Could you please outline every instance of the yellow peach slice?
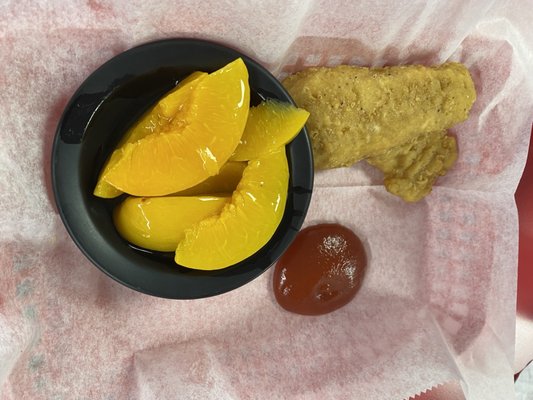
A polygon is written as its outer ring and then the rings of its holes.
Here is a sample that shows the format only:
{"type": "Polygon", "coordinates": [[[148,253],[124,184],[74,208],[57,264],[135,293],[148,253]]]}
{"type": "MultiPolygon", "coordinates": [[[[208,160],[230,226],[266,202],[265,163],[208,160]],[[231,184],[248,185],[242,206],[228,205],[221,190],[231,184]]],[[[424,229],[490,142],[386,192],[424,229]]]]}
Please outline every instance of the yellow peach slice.
{"type": "Polygon", "coordinates": [[[197,185],[183,191],[178,192],[172,195],[179,196],[211,195],[220,194],[228,194],[229,197],[234,190],[235,190],[242,177],[244,169],[248,163],[242,162],[237,162],[229,161],[223,165],[218,174],[207,179],[197,185]]]}
{"type": "Polygon", "coordinates": [[[224,268],[242,261],[255,253],[267,243],[275,232],[283,216],[287,197],[289,174],[287,160],[284,147],[263,157],[250,161],[244,171],[240,182],[232,196],[230,204],[225,205],[220,214],[203,220],[187,231],[183,240],[179,242],[175,255],[176,264],[191,268],[205,270],[214,270],[224,268]]]}
{"type": "Polygon", "coordinates": [[[298,108],[289,103],[286,103],[274,100],[267,100],[255,107],[251,107],[245,129],[239,144],[230,160],[241,161],[246,161],[266,155],[276,150],[290,142],[300,131],[303,127],[309,116],[309,112],[303,109],[298,108]]]}
{"type": "Polygon", "coordinates": [[[185,237],[185,231],[200,221],[210,216],[217,215],[229,201],[231,197],[204,196],[182,197],[166,197],[138,198],[140,197],[128,197],[115,208],[113,215],[115,226],[121,236],[130,243],[146,249],[160,251],[175,251],[177,244],[185,237]]]}
{"type": "Polygon", "coordinates": [[[243,61],[239,58],[233,62],[201,79],[191,94],[190,106],[180,115],[180,119],[174,125],[174,118],[169,124],[161,126],[161,131],[147,136],[133,143],[127,143],[121,148],[117,150],[120,154],[115,164],[101,178],[121,191],[138,196],[160,196],[180,191],[193,186],[218,173],[237,147],[245,126],[249,109],[249,95],[248,72],[243,61]]]}
{"type": "Polygon", "coordinates": [[[103,198],[113,198],[119,196],[123,192],[107,182],[103,178],[116,164],[120,159],[122,152],[119,150],[129,143],[134,143],[151,134],[160,132],[162,129],[171,123],[175,126],[183,122],[183,116],[186,115],[187,110],[190,105],[191,94],[198,84],[207,74],[203,72],[194,72],[182,81],[171,91],[166,95],[153,107],[144,114],[126,133],[117,146],[117,150],[113,152],[103,168],[93,193],[96,196],[103,198]]]}

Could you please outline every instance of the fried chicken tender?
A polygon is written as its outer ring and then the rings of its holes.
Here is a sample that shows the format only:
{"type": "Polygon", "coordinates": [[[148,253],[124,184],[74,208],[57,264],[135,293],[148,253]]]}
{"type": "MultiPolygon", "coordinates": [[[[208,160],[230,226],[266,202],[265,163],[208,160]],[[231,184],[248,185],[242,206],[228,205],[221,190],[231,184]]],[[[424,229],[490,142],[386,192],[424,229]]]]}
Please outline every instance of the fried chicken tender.
{"type": "Polygon", "coordinates": [[[367,162],[381,170],[384,174],[384,185],[389,192],[400,197],[408,202],[417,202],[431,192],[433,184],[438,177],[444,175],[453,165],[457,158],[457,148],[455,138],[446,134],[446,130],[421,134],[403,145],[393,147],[378,155],[367,158],[367,162]]]}
{"type": "Polygon", "coordinates": [[[426,67],[418,65],[371,68],[348,66],[309,68],[286,78],[282,83],[298,105],[311,113],[306,126],[310,134],[316,169],[323,169],[349,166],[362,159],[382,153],[393,147],[401,145],[426,132],[440,132],[466,119],[476,96],[474,84],[466,67],[458,63],[448,63],[435,67],[426,67]]]}

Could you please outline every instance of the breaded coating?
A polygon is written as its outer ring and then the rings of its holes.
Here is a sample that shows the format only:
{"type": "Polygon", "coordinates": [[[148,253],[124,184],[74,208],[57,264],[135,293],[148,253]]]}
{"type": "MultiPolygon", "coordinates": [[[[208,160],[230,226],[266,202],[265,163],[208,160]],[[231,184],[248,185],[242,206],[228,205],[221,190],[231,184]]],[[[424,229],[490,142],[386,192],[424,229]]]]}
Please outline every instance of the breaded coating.
{"type": "Polygon", "coordinates": [[[381,154],[367,158],[367,162],[381,170],[384,174],[384,185],[389,192],[398,196],[408,202],[415,202],[421,199],[431,192],[433,184],[438,177],[444,175],[453,165],[457,158],[457,148],[455,138],[446,134],[446,131],[441,131],[422,134],[402,145],[391,148],[381,154]]]}
{"type": "Polygon", "coordinates": [[[474,84],[466,67],[458,63],[447,63],[440,66],[428,67],[418,65],[371,68],[348,66],[309,68],[286,78],[283,83],[297,104],[311,113],[307,123],[312,143],[316,169],[323,169],[347,166],[367,157],[381,153],[391,148],[405,143],[422,133],[442,131],[466,119],[476,96],[474,84]]]}

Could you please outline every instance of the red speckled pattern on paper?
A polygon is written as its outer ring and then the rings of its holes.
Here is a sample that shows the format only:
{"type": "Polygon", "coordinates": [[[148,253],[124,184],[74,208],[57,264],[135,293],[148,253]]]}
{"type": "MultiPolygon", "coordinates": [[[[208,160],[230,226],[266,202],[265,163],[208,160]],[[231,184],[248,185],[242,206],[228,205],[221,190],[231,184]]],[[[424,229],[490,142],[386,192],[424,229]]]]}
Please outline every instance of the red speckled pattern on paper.
{"type": "Polygon", "coordinates": [[[532,12],[500,2],[429,1],[424,4],[402,1],[380,6],[371,1],[205,2],[173,1],[18,1],[0,3],[0,206],[0,399],[7,399],[247,399],[405,399],[418,394],[417,400],[454,392],[458,399],[497,400],[511,398],[512,389],[518,226],[513,194],[525,162],[533,112],[533,83],[527,67],[532,64],[533,30],[524,15],[532,12]],[[457,165],[421,203],[407,205],[380,187],[380,175],[365,164],[319,173],[306,224],[337,221],[353,229],[363,240],[370,260],[362,289],[353,302],[329,315],[308,318],[284,312],[276,303],[271,288],[271,271],[236,291],[213,298],[194,301],[171,301],[144,296],[111,280],[86,260],[66,233],[53,204],[50,177],[50,153],[55,130],[64,106],[82,81],[102,63],[130,47],[155,39],[180,36],[209,38],[239,48],[282,77],[306,66],[348,64],[371,65],[444,62],[449,59],[466,63],[472,74],[479,94],[470,119],[454,128],[460,151],[457,165]]]}

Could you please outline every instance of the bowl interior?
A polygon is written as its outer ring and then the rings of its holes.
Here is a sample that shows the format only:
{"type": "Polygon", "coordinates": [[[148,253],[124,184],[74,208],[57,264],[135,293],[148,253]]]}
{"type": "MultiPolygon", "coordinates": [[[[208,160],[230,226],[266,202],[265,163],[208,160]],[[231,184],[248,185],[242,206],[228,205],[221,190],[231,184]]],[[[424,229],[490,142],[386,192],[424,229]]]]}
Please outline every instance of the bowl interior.
{"type": "Polygon", "coordinates": [[[69,103],[59,124],[53,148],[52,173],[56,202],[63,221],[73,239],[87,257],[105,273],[130,288],[159,297],[185,299],[206,297],[229,291],[245,284],[265,271],[286,249],[303,223],[311,197],[313,178],[312,152],[305,129],[287,147],[290,177],[286,209],[282,220],[272,239],[258,252],[244,261],[224,269],[215,271],[199,271],[177,266],[173,260],[173,253],[152,252],[134,247],[121,238],[113,225],[112,210],[123,198],[104,200],[91,195],[101,168],[127,129],[151,106],[180,80],[196,70],[212,72],[241,56],[249,70],[252,106],[269,97],[292,103],[291,98],[276,79],[257,63],[234,50],[215,43],[188,39],[172,39],[146,44],[129,50],[117,56],[95,71],[80,87],[69,103]]]}

